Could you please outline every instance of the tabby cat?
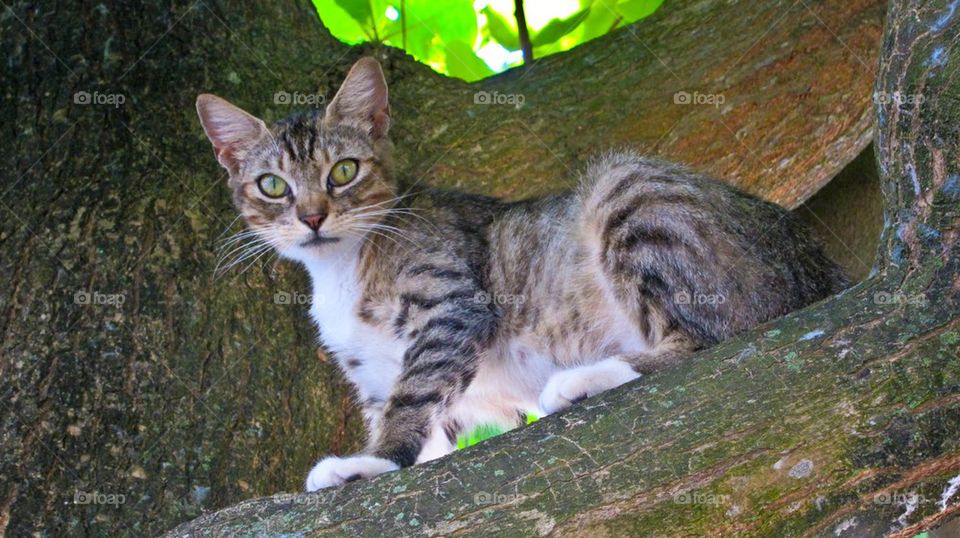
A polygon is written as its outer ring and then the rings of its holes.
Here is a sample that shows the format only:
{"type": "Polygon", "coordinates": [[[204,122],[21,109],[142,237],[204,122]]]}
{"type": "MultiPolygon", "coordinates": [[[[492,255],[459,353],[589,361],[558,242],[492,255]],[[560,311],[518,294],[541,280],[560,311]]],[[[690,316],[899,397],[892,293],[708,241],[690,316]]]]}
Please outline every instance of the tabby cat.
{"type": "Polygon", "coordinates": [[[360,455],[323,458],[307,475],[306,490],[313,491],[440,457],[453,449],[457,435],[482,423],[514,427],[530,412],[547,414],[676,362],[692,352],[840,291],[849,281],[796,218],[782,208],[675,165],[621,151],[595,158],[583,173],[576,191],[517,203],[458,192],[422,188],[401,193],[395,181],[388,130],[390,121],[386,82],[378,62],[367,57],[355,64],[324,114],[301,114],[271,126],[220,98],[205,93],[196,100],[200,120],[221,165],[228,170],[234,203],[253,236],[285,257],[302,263],[313,283],[311,312],[322,341],[356,389],[369,430],[368,448],[360,455]]]}

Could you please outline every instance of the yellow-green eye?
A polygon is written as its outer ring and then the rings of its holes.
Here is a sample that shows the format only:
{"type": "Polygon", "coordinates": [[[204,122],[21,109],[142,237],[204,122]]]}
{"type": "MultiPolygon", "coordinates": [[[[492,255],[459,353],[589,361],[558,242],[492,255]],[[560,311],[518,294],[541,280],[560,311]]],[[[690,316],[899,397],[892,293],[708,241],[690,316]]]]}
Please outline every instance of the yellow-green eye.
{"type": "Polygon", "coordinates": [[[345,159],[337,162],[333,167],[330,173],[329,178],[330,183],[334,186],[341,186],[347,184],[355,178],[358,170],[358,164],[356,160],[350,159],[345,159]]]}
{"type": "Polygon", "coordinates": [[[258,185],[262,193],[269,198],[280,198],[286,195],[289,191],[289,186],[284,180],[277,176],[269,174],[266,174],[258,179],[258,185]]]}

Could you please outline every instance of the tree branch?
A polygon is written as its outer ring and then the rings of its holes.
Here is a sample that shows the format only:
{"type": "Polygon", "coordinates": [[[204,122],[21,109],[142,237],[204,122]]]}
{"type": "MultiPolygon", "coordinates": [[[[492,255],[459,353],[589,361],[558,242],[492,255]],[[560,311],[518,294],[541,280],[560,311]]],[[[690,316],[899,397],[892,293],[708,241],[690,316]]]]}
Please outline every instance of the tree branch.
{"type": "Polygon", "coordinates": [[[521,46],[524,64],[528,65],[533,62],[533,50],[525,15],[524,11],[523,0],[514,0],[515,9],[514,13],[518,28],[518,35],[521,46]]]}

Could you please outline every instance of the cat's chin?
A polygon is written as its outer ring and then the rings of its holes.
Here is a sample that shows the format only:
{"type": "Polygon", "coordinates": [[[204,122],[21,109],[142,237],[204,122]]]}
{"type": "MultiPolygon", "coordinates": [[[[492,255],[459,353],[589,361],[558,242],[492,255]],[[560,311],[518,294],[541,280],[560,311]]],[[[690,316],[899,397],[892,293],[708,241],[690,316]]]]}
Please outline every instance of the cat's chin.
{"type": "Polygon", "coordinates": [[[307,264],[312,263],[340,258],[349,254],[355,251],[356,242],[348,239],[327,237],[319,241],[311,241],[304,244],[289,247],[278,253],[283,257],[292,260],[307,264]]]}
{"type": "Polygon", "coordinates": [[[340,242],[340,238],[336,237],[324,236],[317,236],[301,243],[300,246],[304,248],[315,247],[320,247],[327,244],[336,243],[340,242]]]}
{"type": "Polygon", "coordinates": [[[280,253],[281,256],[288,259],[305,263],[323,259],[330,256],[330,251],[335,249],[334,245],[323,245],[319,246],[307,246],[305,247],[299,246],[286,249],[280,253]]]}

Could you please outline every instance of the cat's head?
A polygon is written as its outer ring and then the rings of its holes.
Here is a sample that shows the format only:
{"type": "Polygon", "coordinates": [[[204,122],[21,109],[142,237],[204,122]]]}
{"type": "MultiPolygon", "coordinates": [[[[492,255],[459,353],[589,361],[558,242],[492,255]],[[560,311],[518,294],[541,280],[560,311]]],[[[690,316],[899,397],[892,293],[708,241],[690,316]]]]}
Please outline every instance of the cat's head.
{"type": "Polygon", "coordinates": [[[270,125],[215,95],[203,94],[197,98],[197,110],[204,129],[214,148],[217,159],[228,172],[235,206],[260,245],[271,245],[283,256],[306,262],[358,245],[383,217],[396,195],[391,156],[392,146],[387,136],[390,118],[386,84],[380,65],[371,58],[363,58],[353,66],[335,97],[329,102],[324,115],[310,114],[296,116],[270,125]]]}

